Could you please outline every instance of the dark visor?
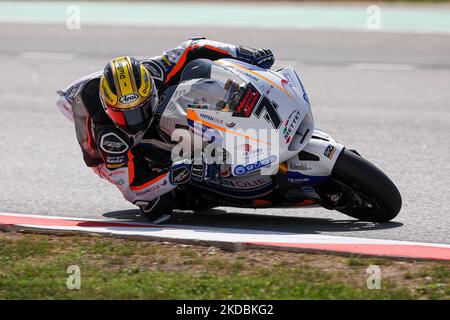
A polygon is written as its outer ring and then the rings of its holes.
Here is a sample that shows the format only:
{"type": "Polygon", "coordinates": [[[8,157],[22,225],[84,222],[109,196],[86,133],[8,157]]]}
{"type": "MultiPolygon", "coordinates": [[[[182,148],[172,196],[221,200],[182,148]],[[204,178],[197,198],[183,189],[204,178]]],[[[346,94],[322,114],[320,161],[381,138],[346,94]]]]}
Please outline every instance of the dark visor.
{"type": "Polygon", "coordinates": [[[133,134],[139,133],[147,128],[152,117],[152,107],[155,102],[155,98],[153,95],[151,99],[142,104],[130,109],[121,110],[123,116],[124,124],[120,123],[117,123],[119,127],[128,133],[133,134]]]}

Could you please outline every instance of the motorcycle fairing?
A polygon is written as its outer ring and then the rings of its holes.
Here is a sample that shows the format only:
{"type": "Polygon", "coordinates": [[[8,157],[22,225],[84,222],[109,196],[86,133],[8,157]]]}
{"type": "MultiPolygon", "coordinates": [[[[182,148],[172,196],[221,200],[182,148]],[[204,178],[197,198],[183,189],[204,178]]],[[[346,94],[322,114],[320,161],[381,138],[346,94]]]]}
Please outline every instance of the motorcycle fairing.
{"type": "Polygon", "coordinates": [[[75,97],[80,91],[85,83],[93,79],[99,78],[103,72],[99,71],[94,73],[87,75],[71,83],[68,87],[63,90],[58,90],[58,98],[56,103],[59,110],[66,118],[72,122],[74,122],[74,118],[72,106],[74,102],[75,97]]]}
{"type": "Polygon", "coordinates": [[[272,176],[263,176],[256,173],[252,174],[248,174],[243,176],[223,178],[215,178],[209,181],[203,182],[190,182],[196,186],[214,193],[233,198],[240,199],[253,199],[264,196],[271,193],[274,190],[275,184],[271,177],[272,176]]]}
{"type": "Polygon", "coordinates": [[[249,84],[257,90],[259,98],[248,117],[243,117],[235,112],[226,112],[209,107],[217,104],[216,98],[221,96],[224,88],[214,82],[214,76],[209,79],[194,79],[182,82],[177,87],[161,117],[160,127],[169,137],[177,127],[188,125],[194,134],[202,137],[205,142],[211,142],[216,146],[228,150],[233,147],[231,163],[233,175],[237,175],[252,172],[254,168],[261,169],[261,163],[277,164],[290,158],[299,152],[308,142],[312,134],[314,125],[309,103],[304,99],[304,92],[296,74],[292,69],[283,69],[285,74],[290,76],[286,80],[282,74],[259,68],[231,59],[222,59],[215,63],[215,69],[224,70],[225,76],[239,84],[249,84]],[[274,117],[278,117],[284,121],[279,124],[274,117]],[[206,85],[203,89],[202,84],[208,84],[211,90],[206,90],[206,85]],[[194,88],[203,94],[196,96],[194,88]],[[249,155],[248,149],[256,151],[249,155]]]}
{"type": "Polygon", "coordinates": [[[287,180],[292,183],[310,185],[322,182],[328,179],[331,174],[337,159],[345,146],[337,142],[330,136],[321,130],[315,129],[312,137],[307,144],[299,154],[286,161],[287,169],[287,180]],[[305,153],[313,156],[304,157],[305,153]]]}

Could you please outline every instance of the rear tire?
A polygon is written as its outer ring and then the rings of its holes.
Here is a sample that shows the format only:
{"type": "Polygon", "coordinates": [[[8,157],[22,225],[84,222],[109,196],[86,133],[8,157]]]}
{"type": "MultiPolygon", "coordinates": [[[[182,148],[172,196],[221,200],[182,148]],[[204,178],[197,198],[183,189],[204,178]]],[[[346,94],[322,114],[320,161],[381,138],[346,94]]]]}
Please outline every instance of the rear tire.
{"type": "Polygon", "coordinates": [[[363,221],[382,222],[386,222],[391,220],[397,216],[402,206],[402,199],[399,191],[392,181],[379,169],[371,163],[357,154],[345,148],[339,156],[333,169],[332,174],[332,180],[340,187],[343,192],[343,198],[344,206],[339,202],[335,209],[345,214],[363,221]]]}

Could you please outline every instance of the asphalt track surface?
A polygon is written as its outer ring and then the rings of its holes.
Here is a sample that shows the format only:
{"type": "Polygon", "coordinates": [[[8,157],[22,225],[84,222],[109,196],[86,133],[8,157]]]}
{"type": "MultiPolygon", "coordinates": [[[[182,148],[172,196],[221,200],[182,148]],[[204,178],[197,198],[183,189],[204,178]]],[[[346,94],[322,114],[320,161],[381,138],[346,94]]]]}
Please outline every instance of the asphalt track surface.
{"type": "Polygon", "coordinates": [[[193,35],[204,35],[211,39],[238,44],[271,48],[279,61],[278,65],[292,64],[298,71],[309,94],[317,126],[327,131],[344,144],[359,151],[362,155],[384,170],[398,186],[404,201],[402,210],[394,222],[382,224],[358,222],[339,213],[323,209],[265,210],[246,210],[235,208],[223,208],[199,215],[178,213],[173,222],[180,224],[242,227],[276,231],[331,234],[345,236],[450,243],[450,142],[450,35],[367,32],[211,29],[203,30],[196,28],[84,27],[80,30],[69,31],[62,25],[26,25],[0,24],[0,57],[1,61],[0,94],[0,139],[2,147],[0,194],[0,211],[97,218],[105,217],[138,220],[133,206],[125,201],[115,187],[101,180],[84,166],[71,124],[60,114],[55,105],[55,92],[81,76],[101,69],[110,58],[124,54],[140,56],[156,55],[193,35]]]}

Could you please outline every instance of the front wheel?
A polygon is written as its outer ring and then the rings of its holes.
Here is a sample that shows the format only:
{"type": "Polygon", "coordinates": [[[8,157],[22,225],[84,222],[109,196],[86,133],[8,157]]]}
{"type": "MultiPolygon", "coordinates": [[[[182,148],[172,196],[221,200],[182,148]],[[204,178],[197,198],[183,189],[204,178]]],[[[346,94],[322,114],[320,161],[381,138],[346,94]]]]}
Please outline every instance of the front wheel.
{"type": "Polygon", "coordinates": [[[331,178],[333,182],[341,191],[340,197],[335,206],[335,209],[345,214],[363,221],[382,222],[386,222],[395,218],[401,209],[402,201],[400,193],[392,181],[379,169],[371,163],[352,151],[344,149],[339,156],[333,169],[331,178]]]}

